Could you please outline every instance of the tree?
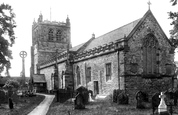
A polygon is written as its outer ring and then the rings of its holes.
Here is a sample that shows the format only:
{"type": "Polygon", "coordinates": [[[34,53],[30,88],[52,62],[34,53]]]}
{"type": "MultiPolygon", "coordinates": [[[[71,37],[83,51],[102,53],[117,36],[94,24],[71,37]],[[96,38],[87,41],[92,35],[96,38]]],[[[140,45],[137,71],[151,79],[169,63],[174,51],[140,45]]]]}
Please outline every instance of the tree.
{"type": "Polygon", "coordinates": [[[15,19],[15,13],[14,15],[13,10],[10,5],[6,4],[4,4],[4,3],[0,5],[0,74],[6,67],[6,72],[7,76],[9,74],[8,70],[9,70],[11,66],[10,59],[12,59],[12,51],[8,48],[13,46],[11,45],[13,45],[15,40],[14,29],[16,27],[14,17],[15,19]]]}
{"type": "MultiPolygon", "coordinates": [[[[169,15],[169,19],[172,19],[171,25],[173,25],[173,29],[171,30],[170,31],[171,36],[170,39],[171,42],[175,49],[176,48],[178,47],[178,12],[170,12],[172,11],[168,12],[169,15]]],[[[169,1],[173,4],[171,5],[174,6],[177,4],[177,0],[173,0],[169,1]]]]}
{"type": "Polygon", "coordinates": [[[16,91],[18,89],[20,85],[18,81],[17,80],[9,79],[9,81],[8,79],[3,87],[5,89],[10,90],[14,88],[16,91]]]}

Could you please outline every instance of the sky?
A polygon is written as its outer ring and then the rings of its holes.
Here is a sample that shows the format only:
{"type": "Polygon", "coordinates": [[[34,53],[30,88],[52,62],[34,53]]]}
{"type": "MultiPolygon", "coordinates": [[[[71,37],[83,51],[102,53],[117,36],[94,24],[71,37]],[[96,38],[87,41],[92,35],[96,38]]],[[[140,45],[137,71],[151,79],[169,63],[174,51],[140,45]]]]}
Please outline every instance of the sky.
{"type": "MultiPolygon", "coordinates": [[[[100,36],[104,34],[120,27],[135,20],[140,18],[147,12],[148,8],[148,0],[4,0],[0,3],[6,3],[12,6],[13,10],[16,15],[15,21],[17,26],[15,29],[15,37],[16,35],[15,43],[12,48],[13,56],[13,60],[11,60],[11,64],[10,75],[13,76],[20,76],[22,69],[22,60],[19,55],[20,51],[27,51],[27,56],[25,59],[25,73],[26,77],[30,77],[30,71],[31,59],[30,48],[32,45],[32,25],[35,19],[37,21],[39,14],[42,13],[44,20],[48,20],[55,21],[65,22],[68,15],[71,23],[71,38],[72,46],[75,46],[85,42],[91,38],[93,33],[94,33],[96,37],[100,36]]],[[[173,28],[170,25],[171,20],[167,18],[169,17],[167,12],[172,11],[178,11],[178,6],[171,6],[170,0],[150,0],[151,3],[150,8],[153,14],[169,39],[169,30],[173,28]]],[[[178,58],[174,59],[178,61],[178,58]]]]}

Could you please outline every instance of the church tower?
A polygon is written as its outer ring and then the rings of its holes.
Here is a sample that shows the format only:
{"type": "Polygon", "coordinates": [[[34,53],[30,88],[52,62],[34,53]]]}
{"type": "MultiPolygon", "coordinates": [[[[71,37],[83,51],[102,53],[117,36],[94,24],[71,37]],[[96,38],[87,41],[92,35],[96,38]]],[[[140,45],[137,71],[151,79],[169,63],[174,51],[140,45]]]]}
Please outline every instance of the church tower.
{"type": "Polygon", "coordinates": [[[70,29],[70,20],[67,16],[66,22],[47,21],[43,21],[43,16],[44,15],[40,14],[38,19],[36,23],[35,19],[32,26],[32,37],[31,56],[31,74],[38,74],[38,68],[40,64],[49,60],[55,57],[56,53],[58,53],[62,52],[66,50],[71,46],[70,29]]]}

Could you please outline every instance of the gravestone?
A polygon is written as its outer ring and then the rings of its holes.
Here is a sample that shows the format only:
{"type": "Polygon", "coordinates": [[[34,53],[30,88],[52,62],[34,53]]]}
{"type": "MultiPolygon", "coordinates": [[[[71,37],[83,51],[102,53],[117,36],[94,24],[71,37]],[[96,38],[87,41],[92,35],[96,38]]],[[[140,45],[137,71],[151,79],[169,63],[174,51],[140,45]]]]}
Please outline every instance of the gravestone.
{"type": "Polygon", "coordinates": [[[74,104],[74,108],[77,109],[85,109],[84,96],[83,98],[82,94],[78,93],[75,97],[74,104]]]}
{"type": "Polygon", "coordinates": [[[158,112],[160,115],[164,114],[165,115],[169,115],[168,111],[167,110],[167,106],[164,99],[165,99],[166,96],[165,96],[163,92],[162,91],[160,96],[159,94],[159,98],[161,98],[160,104],[159,104],[158,108],[158,112]]]}
{"type": "Polygon", "coordinates": [[[160,93],[155,93],[152,97],[152,111],[154,115],[155,111],[158,107],[161,99],[159,97],[160,93]]]}
{"type": "Polygon", "coordinates": [[[136,95],[137,104],[136,108],[141,109],[145,109],[146,107],[146,103],[148,103],[149,99],[148,98],[148,94],[142,91],[138,91],[136,95]]]}
{"type": "Polygon", "coordinates": [[[113,102],[115,102],[116,104],[117,100],[117,90],[115,88],[113,91],[113,102]]]}
{"type": "Polygon", "coordinates": [[[113,99],[112,97],[113,101],[113,102],[117,103],[118,102],[117,99],[119,94],[123,92],[123,90],[118,89],[114,89],[113,92],[113,99]]]}
{"type": "Polygon", "coordinates": [[[76,94],[78,94],[78,93],[83,96],[84,102],[84,104],[87,104],[89,99],[89,94],[88,89],[82,86],[80,86],[80,87],[76,89],[76,94]]]}
{"type": "Polygon", "coordinates": [[[94,101],[91,96],[91,93],[89,93],[89,102],[94,102],[94,101]]]}
{"type": "Polygon", "coordinates": [[[174,106],[177,106],[178,94],[178,89],[174,91],[174,106]]]}
{"type": "Polygon", "coordinates": [[[0,90],[0,104],[5,103],[6,103],[8,99],[7,96],[4,91],[0,90]]]}
{"type": "Polygon", "coordinates": [[[127,94],[123,92],[119,94],[117,98],[117,103],[120,104],[128,104],[129,102],[128,103],[129,98],[127,94]]]}

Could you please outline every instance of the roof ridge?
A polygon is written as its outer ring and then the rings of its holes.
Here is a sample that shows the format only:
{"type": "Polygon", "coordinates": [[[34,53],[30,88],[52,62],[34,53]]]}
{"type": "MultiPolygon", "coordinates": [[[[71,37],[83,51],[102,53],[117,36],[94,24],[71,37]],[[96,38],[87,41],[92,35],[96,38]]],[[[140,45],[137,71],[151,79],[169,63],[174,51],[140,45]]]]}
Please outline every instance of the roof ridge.
{"type": "Polygon", "coordinates": [[[117,28],[104,34],[99,36],[100,37],[94,37],[93,39],[93,37],[88,40],[88,41],[83,44],[84,45],[80,47],[77,52],[80,51],[78,52],[82,51],[82,53],[85,49],[93,40],[98,39],[101,37],[111,33],[112,32],[113,32],[120,29],[125,27],[133,23],[138,21],[139,22],[141,18],[140,18],[138,19],[137,19],[131,22],[119,27],[120,28],[117,28]],[[84,50],[81,50],[82,49],[84,50]]]}
{"type": "Polygon", "coordinates": [[[117,28],[106,33],[95,38],[96,39],[110,33],[114,31],[122,28],[130,24],[132,24],[132,23],[142,19],[143,18],[138,18],[140,19],[137,19],[124,25],[117,28]]]}

